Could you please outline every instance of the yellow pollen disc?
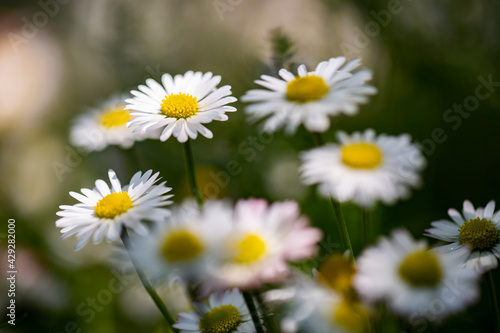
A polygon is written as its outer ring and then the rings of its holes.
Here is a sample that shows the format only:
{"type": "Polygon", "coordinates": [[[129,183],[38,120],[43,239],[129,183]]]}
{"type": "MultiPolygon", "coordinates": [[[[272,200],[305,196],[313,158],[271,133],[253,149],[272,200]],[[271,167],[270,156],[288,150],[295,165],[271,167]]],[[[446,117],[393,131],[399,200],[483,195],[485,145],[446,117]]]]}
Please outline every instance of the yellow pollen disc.
{"type": "Polygon", "coordinates": [[[169,234],[164,240],[163,245],[161,250],[162,255],[168,260],[172,262],[186,261],[194,258],[198,256],[203,250],[203,245],[199,238],[188,231],[179,231],[169,234]]]}
{"type": "Polygon", "coordinates": [[[130,197],[127,192],[114,192],[100,199],[94,208],[97,217],[102,218],[112,219],[124,213],[129,210],[132,206],[132,201],[130,197]]]}
{"type": "Polygon", "coordinates": [[[255,261],[262,257],[266,249],[266,245],[264,241],[258,236],[253,234],[249,234],[241,239],[237,242],[235,247],[236,255],[235,260],[240,263],[250,263],[255,261]]]}
{"type": "Polygon", "coordinates": [[[167,117],[180,119],[181,118],[188,118],[196,114],[198,109],[198,105],[197,98],[192,96],[188,94],[178,93],[180,94],[173,94],[166,96],[162,101],[161,106],[161,110],[163,114],[167,117]]]}
{"type": "Polygon", "coordinates": [[[345,328],[350,332],[362,333],[368,331],[370,317],[370,313],[363,308],[359,302],[353,302],[344,300],[336,308],[334,312],[333,317],[336,323],[341,326],[345,328]]]}
{"type": "Polygon", "coordinates": [[[290,101],[301,103],[304,103],[321,99],[324,95],[328,93],[329,89],[323,78],[313,75],[308,75],[303,77],[297,77],[293,80],[288,83],[287,86],[286,98],[290,101]]]}
{"type": "Polygon", "coordinates": [[[122,108],[116,108],[107,111],[102,114],[100,119],[101,123],[104,127],[112,128],[113,127],[125,126],[128,121],[129,121],[131,117],[129,113],[129,111],[125,110],[122,108]]]}
{"type": "Polygon", "coordinates": [[[319,273],[318,276],[320,281],[321,281],[331,288],[342,293],[348,293],[352,286],[352,281],[353,277],[356,272],[355,268],[351,261],[346,257],[340,254],[333,254],[323,262],[319,269],[319,273]]]}
{"type": "Polygon", "coordinates": [[[241,322],[241,316],[237,308],[232,305],[223,305],[213,308],[211,311],[206,313],[200,318],[199,325],[200,330],[205,333],[229,333],[234,331],[238,327],[241,322]]]}
{"type": "Polygon", "coordinates": [[[359,169],[373,169],[380,165],[382,161],[382,153],[379,148],[375,145],[370,143],[356,143],[352,144],[346,145],[341,148],[341,157],[343,164],[349,167],[359,169]]]}
{"type": "Polygon", "coordinates": [[[499,241],[499,233],[492,221],[487,219],[478,217],[465,222],[463,225],[458,228],[460,233],[459,235],[459,239],[462,244],[468,244],[472,250],[491,250],[499,241]]]}
{"type": "Polygon", "coordinates": [[[441,281],[442,273],[441,265],[435,255],[429,251],[423,250],[408,255],[402,262],[399,267],[399,274],[408,283],[416,287],[432,287],[437,285],[441,281]]]}

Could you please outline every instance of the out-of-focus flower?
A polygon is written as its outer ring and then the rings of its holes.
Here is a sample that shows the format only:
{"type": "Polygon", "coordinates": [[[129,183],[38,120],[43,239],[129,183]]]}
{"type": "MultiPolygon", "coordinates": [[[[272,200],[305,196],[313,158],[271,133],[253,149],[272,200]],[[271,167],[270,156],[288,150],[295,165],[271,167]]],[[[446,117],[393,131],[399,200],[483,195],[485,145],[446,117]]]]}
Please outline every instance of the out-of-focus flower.
{"type": "Polygon", "coordinates": [[[160,141],[164,141],[173,135],[180,142],[185,142],[190,138],[196,140],[198,133],[208,138],[213,138],[213,133],[203,125],[215,120],[222,121],[228,120],[227,112],[235,112],[236,108],[225,105],[236,101],[236,98],[231,96],[231,87],[227,85],[216,89],[221,80],[221,76],[215,76],[210,72],[205,73],[188,71],[183,75],[177,75],[173,78],[170,74],[163,74],[160,84],[152,79],[147,79],[146,84],[138,87],[140,91],[134,90],[130,92],[134,97],[126,100],[127,104],[126,108],[130,110],[133,117],[126,126],[133,127],[138,127],[133,130],[145,133],[152,130],[161,129],[160,141]]]}
{"type": "Polygon", "coordinates": [[[145,235],[148,231],[143,222],[147,220],[155,222],[163,222],[170,214],[170,210],[163,207],[172,203],[167,200],[173,196],[166,194],[172,189],[165,186],[166,181],[154,186],[159,179],[159,173],[152,174],[152,169],[143,174],[139,171],[132,178],[129,185],[122,187],[114,171],[110,169],[108,173],[111,184],[111,188],[102,179],[95,182],[96,187],[92,190],[85,188],[81,189],[82,194],[70,191],[71,196],[81,202],[72,206],[66,205],[59,206],[61,210],[56,214],[61,217],[56,222],[56,226],[60,228],[64,238],[75,235],[79,240],[74,249],[79,249],[87,243],[92,238],[93,243],[99,243],[104,237],[109,242],[117,240],[120,236],[123,227],[129,228],[139,234],[145,235]]]}
{"type": "Polygon", "coordinates": [[[51,110],[49,106],[54,100],[61,84],[63,63],[60,49],[55,40],[47,33],[41,30],[31,31],[29,36],[22,24],[22,13],[13,12],[9,14],[2,14],[0,18],[0,74],[0,125],[0,132],[9,129],[27,129],[43,124],[42,120],[46,117],[46,113],[51,110]],[[36,33],[36,38],[32,37],[36,33]]]}
{"type": "Polygon", "coordinates": [[[217,292],[210,295],[208,299],[208,305],[204,303],[194,303],[196,310],[189,313],[180,313],[178,319],[178,323],[172,325],[181,330],[182,333],[195,332],[201,333],[210,332],[230,333],[234,332],[241,333],[253,333],[255,329],[248,309],[240,292],[236,289],[231,289],[224,292],[217,292]]]}
{"type": "Polygon", "coordinates": [[[356,273],[356,269],[353,263],[348,256],[346,256],[339,254],[332,254],[322,263],[318,270],[317,279],[330,288],[348,297],[352,295],[353,289],[352,282],[356,273]]]}
{"type": "Polygon", "coordinates": [[[464,247],[456,252],[447,254],[429,249],[425,241],[415,241],[406,230],[393,231],[391,239],[383,238],[376,245],[365,250],[357,260],[358,272],[354,279],[354,285],[361,298],[369,303],[379,300],[386,300],[390,308],[396,313],[409,318],[426,318],[432,321],[442,319],[451,314],[457,313],[478,299],[479,295],[478,281],[479,275],[476,271],[459,266],[462,257],[468,254],[468,249],[464,247]]]}
{"type": "Polygon", "coordinates": [[[411,143],[410,135],[390,136],[382,134],[377,137],[373,129],[369,129],[364,132],[355,132],[350,136],[343,132],[336,133],[340,144],[329,144],[323,147],[313,149],[302,154],[301,176],[305,185],[319,184],[319,190],[322,195],[335,198],[341,202],[352,201],[361,206],[370,208],[378,201],[388,204],[394,204],[397,200],[409,197],[411,187],[419,186],[420,180],[419,172],[425,166],[426,162],[417,145],[411,143]]]}
{"type": "Polygon", "coordinates": [[[483,208],[474,209],[474,207],[470,201],[466,200],[463,204],[463,214],[452,208],[447,211],[452,221],[446,220],[435,221],[430,224],[435,228],[426,229],[426,235],[450,243],[446,245],[437,247],[436,249],[445,252],[451,252],[460,251],[464,247],[468,247],[471,251],[470,255],[462,257],[464,265],[477,271],[483,273],[489,270],[497,268],[500,255],[500,211],[495,213],[495,202],[491,201],[483,208]]]}
{"type": "Polygon", "coordinates": [[[207,201],[201,211],[194,200],[186,200],[182,205],[173,208],[171,217],[163,223],[157,225],[153,232],[145,237],[136,237],[132,238],[133,245],[131,254],[156,283],[164,281],[172,276],[180,276],[187,280],[202,280],[209,279],[212,268],[217,266],[218,259],[221,255],[219,251],[223,236],[218,225],[225,222],[229,224],[231,217],[231,208],[225,203],[221,201],[207,201]]]}
{"type": "Polygon", "coordinates": [[[313,72],[308,72],[305,65],[299,65],[297,77],[285,69],[279,70],[280,79],[266,75],[262,75],[260,80],[254,82],[270,90],[255,89],[249,91],[242,97],[242,101],[256,103],[246,107],[246,112],[252,120],[256,120],[268,117],[264,123],[263,128],[264,132],[274,132],[281,127],[285,127],[288,134],[293,134],[300,124],[304,124],[307,130],[314,132],[326,132],[330,126],[330,121],[329,117],[341,114],[353,115],[357,113],[359,104],[368,102],[367,95],[375,94],[377,89],[365,83],[373,77],[371,71],[364,69],[353,72],[361,63],[359,59],[355,59],[342,66],[345,62],[345,57],[337,57],[319,63],[313,72]]]}
{"type": "Polygon", "coordinates": [[[129,97],[125,95],[115,95],[104,102],[97,108],[93,108],[86,113],[79,116],[72,127],[70,133],[70,142],[75,146],[83,149],[86,151],[101,151],[109,145],[117,145],[125,149],[132,147],[135,141],[140,141],[150,137],[157,136],[157,133],[152,132],[144,133],[133,133],[132,129],[126,127],[126,123],[131,119],[130,111],[125,110],[125,99],[129,97]]]}
{"type": "Polygon", "coordinates": [[[213,274],[219,281],[213,282],[221,287],[257,288],[264,283],[279,282],[290,273],[287,261],[298,261],[315,255],[317,242],[321,239],[322,235],[318,229],[309,227],[307,218],[300,215],[298,203],[290,201],[278,202],[270,205],[263,199],[250,199],[248,200],[241,200],[236,203],[230,225],[225,228],[228,232],[225,243],[226,251],[223,252],[224,256],[222,265],[214,270],[213,274]]]}
{"type": "Polygon", "coordinates": [[[345,333],[350,332],[359,333],[368,332],[369,322],[372,313],[364,306],[360,303],[347,298],[343,298],[341,294],[323,285],[318,284],[313,281],[305,281],[295,286],[294,291],[294,295],[288,308],[287,315],[281,320],[281,331],[287,333],[294,333],[299,331],[324,333],[335,332],[345,333]]]}

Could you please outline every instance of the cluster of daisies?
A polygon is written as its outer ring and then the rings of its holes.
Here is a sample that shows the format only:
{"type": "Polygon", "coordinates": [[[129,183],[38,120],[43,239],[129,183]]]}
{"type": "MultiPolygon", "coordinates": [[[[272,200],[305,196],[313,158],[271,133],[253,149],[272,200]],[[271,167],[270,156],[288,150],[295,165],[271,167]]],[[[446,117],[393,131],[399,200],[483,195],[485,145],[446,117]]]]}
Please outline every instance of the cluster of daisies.
{"type": "MultiPolygon", "coordinates": [[[[108,171],[109,181],[97,180],[94,188],[69,193],[79,204],[61,206],[56,223],[64,237],[75,236],[79,250],[90,241],[123,244],[144,285],[175,332],[229,333],[234,332],[369,332],[384,316],[379,307],[384,302],[390,311],[409,320],[422,319],[437,322],[464,309],[478,299],[480,276],[497,267],[500,256],[500,212],[495,212],[494,201],[476,210],[469,201],[465,201],[462,214],[451,208],[448,213],[451,219],[432,222],[426,235],[448,243],[431,249],[424,240],[416,240],[404,229],[395,230],[390,236],[367,248],[354,260],[347,229],[339,203],[351,202],[368,211],[377,203],[390,204],[409,197],[412,189],[419,186],[426,161],[419,148],[407,134],[396,136],[378,134],[372,129],[351,133],[337,132],[337,142],[323,144],[301,154],[300,178],[305,185],[318,185],[318,194],[332,201],[346,254],[332,254],[310,272],[301,272],[290,263],[316,258],[323,234],[302,215],[297,201],[269,202],[263,199],[224,199],[203,201],[197,190],[189,142],[201,135],[210,139],[214,135],[205,125],[211,122],[228,120],[227,112],[236,111],[230,85],[218,87],[222,77],[207,73],[189,71],[183,75],[164,74],[159,82],[149,79],[128,95],[115,96],[102,105],[77,119],[69,135],[73,144],[89,151],[99,151],[112,144],[128,149],[137,141],[148,139],[168,140],[172,136],[185,146],[193,194],[198,200],[187,199],[181,203],[173,204],[171,190],[157,173],[138,171],[125,186],[112,169],[108,171]],[[172,318],[150,285],[156,286],[180,278],[193,299],[193,311],[179,314],[172,318]]],[[[245,112],[252,121],[263,120],[261,131],[274,132],[283,127],[290,136],[302,125],[317,136],[330,129],[330,118],[339,114],[354,115],[377,89],[367,83],[372,77],[371,70],[359,69],[360,59],[347,62],[343,56],[319,63],[312,72],[303,65],[299,66],[296,75],[285,69],[279,70],[279,78],[265,75],[255,82],[266,89],[249,90],[241,99],[248,104],[245,112]]]]}

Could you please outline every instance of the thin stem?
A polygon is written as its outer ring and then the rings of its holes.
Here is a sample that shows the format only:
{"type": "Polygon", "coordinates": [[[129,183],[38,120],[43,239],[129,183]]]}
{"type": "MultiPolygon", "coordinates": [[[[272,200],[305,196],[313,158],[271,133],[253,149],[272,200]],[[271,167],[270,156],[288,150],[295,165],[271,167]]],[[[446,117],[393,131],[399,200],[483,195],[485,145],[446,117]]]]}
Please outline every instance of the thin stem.
{"type": "Polygon", "coordinates": [[[349,255],[351,260],[354,262],[354,256],[352,247],[350,239],[345,221],[341,208],[340,203],[334,199],[332,197],[330,200],[333,207],[334,211],[336,217],[337,225],[340,235],[342,244],[345,250],[349,250],[349,255]]]}
{"type": "Polygon", "coordinates": [[[268,312],[269,311],[263,311],[267,309],[265,309],[265,304],[260,293],[258,291],[255,296],[256,299],[264,313],[264,323],[270,333],[278,333],[279,331],[278,327],[277,327],[276,323],[271,316],[273,315],[268,312]]]}
{"type": "Polygon", "coordinates": [[[363,222],[363,243],[365,246],[369,244],[371,240],[371,227],[372,229],[371,221],[370,210],[369,210],[365,208],[361,208],[362,212],[363,222]]]}
{"type": "Polygon", "coordinates": [[[264,333],[264,330],[261,324],[258,312],[257,311],[256,307],[253,301],[252,295],[248,292],[247,291],[243,291],[242,293],[246,304],[250,313],[257,333],[264,333]]]}
{"type": "Polygon", "coordinates": [[[191,148],[189,139],[184,144],[184,150],[186,163],[188,171],[188,179],[191,190],[197,202],[201,207],[203,203],[203,200],[198,190],[198,188],[196,182],[194,166],[194,162],[191,148]]]}
{"type": "Polygon", "coordinates": [[[125,226],[122,231],[121,238],[125,248],[142,283],[145,289],[151,297],[158,308],[166,320],[171,330],[176,333],[180,331],[173,327],[175,321],[169,312],[167,308],[159,296],[156,291],[151,285],[143,271],[140,269],[138,264],[135,259],[131,253],[131,245],[129,244],[129,240],[128,233],[125,226]]]}
{"type": "Polygon", "coordinates": [[[496,329],[496,331],[500,333],[500,312],[498,303],[496,295],[493,277],[491,270],[487,274],[488,286],[491,302],[493,304],[491,304],[493,312],[493,316],[495,321],[494,325],[496,329]]]}
{"type": "Polygon", "coordinates": [[[317,132],[312,132],[313,137],[315,145],[316,146],[322,146],[324,143],[323,135],[321,133],[317,132]]]}

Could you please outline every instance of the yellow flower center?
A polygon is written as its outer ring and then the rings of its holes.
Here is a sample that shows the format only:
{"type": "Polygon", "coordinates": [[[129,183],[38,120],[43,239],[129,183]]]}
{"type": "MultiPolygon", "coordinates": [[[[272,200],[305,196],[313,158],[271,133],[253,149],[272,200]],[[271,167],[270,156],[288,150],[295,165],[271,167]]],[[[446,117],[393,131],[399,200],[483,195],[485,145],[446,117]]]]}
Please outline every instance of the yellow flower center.
{"type": "Polygon", "coordinates": [[[235,260],[240,263],[250,263],[256,261],[264,255],[266,249],[266,245],[264,241],[258,236],[253,234],[249,234],[241,239],[236,243],[235,250],[236,255],[235,260]]]}
{"type": "Polygon", "coordinates": [[[290,101],[301,103],[304,103],[321,99],[329,90],[328,86],[325,82],[323,78],[313,75],[308,75],[303,77],[297,77],[293,80],[288,83],[287,87],[286,98],[290,101]]]}
{"type": "Polygon", "coordinates": [[[348,293],[352,286],[352,281],[353,277],[356,272],[355,268],[351,261],[346,257],[340,254],[332,254],[320,267],[318,276],[320,281],[321,281],[331,288],[342,293],[348,293]]]}
{"type": "Polygon", "coordinates": [[[186,261],[194,258],[198,256],[203,250],[203,245],[199,238],[191,233],[192,232],[181,230],[183,231],[177,231],[170,234],[164,239],[163,245],[161,250],[162,255],[168,260],[172,262],[186,261]]]}
{"type": "Polygon", "coordinates": [[[369,327],[370,313],[365,310],[358,302],[352,302],[344,300],[335,309],[333,316],[334,319],[337,324],[345,328],[350,332],[360,333],[367,332],[369,327]]]}
{"type": "Polygon", "coordinates": [[[200,330],[205,333],[229,333],[234,331],[238,327],[241,322],[241,316],[237,308],[232,305],[223,305],[213,308],[211,311],[206,313],[200,318],[199,325],[200,330]]]}
{"type": "Polygon", "coordinates": [[[437,285],[441,281],[442,273],[441,265],[435,255],[428,251],[424,250],[422,251],[414,252],[406,257],[399,266],[399,273],[402,278],[410,284],[416,287],[432,287],[437,285]]]}
{"type": "Polygon", "coordinates": [[[125,110],[121,107],[113,109],[104,112],[101,116],[100,121],[102,126],[109,128],[123,126],[125,126],[128,121],[129,121],[131,117],[129,113],[129,111],[125,110]]]}
{"type": "Polygon", "coordinates": [[[499,241],[499,233],[492,221],[487,219],[478,217],[465,222],[463,225],[458,228],[460,233],[459,235],[459,239],[462,244],[468,244],[472,250],[491,250],[499,241]]]}
{"type": "Polygon", "coordinates": [[[341,158],[343,163],[347,166],[352,168],[361,169],[373,169],[380,165],[382,161],[382,153],[378,147],[373,144],[369,143],[354,143],[342,147],[341,152],[341,158]]]}
{"type": "Polygon", "coordinates": [[[112,219],[128,211],[132,206],[132,201],[130,197],[127,192],[114,192],[100,199],[94,208],[97,217],[102,218],[112,219]]]}
{"type": "Polygon", "coordinates": [[[162,101],[161,106],[161,110],[164,115],[169,118],[178,118],[176,119],[184,118],[188,118],[196,114],[198,109],[198,105],[197,98],[192,96],[189,94],[178,93],[180,94],[175,94],[167,95],[162,101]]]}

